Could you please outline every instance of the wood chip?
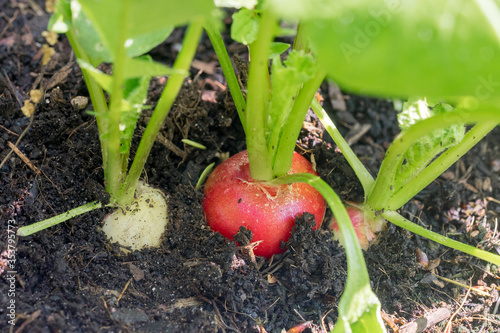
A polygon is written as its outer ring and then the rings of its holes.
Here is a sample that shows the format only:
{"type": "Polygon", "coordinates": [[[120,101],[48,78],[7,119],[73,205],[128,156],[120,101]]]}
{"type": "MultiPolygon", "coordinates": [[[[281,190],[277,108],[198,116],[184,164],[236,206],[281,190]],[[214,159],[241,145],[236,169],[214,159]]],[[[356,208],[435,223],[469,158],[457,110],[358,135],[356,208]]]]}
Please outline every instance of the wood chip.
{"type": "Polygon", "coordinates": [[[420,333],[427,329],[444,320],[451,316],[449,309],[445,308],[441,308],[432,310],[424,315],[424,316],[413,321],[399,328],[399,333],[420,333]]]}
{"type": "Polygon", "coordinates": [[[142,280],[145,276],[145,274],[143,270],[139,268],[135,265],[131,263],[128,264],[130,272],[132,273],[133,277],[136,282],[142,280]]]}
{"type": "Polygon", "coordinates": [[[205,62],[194,59],[192,62],[191,66],[196,69],[200,70],[209,75],[211,75],[215,74],[215,68],[218,63],[219,62],[214,61],[210,62],[205,62]]]}
{"type": "Polygon", "coordinates": [[[179,309],[191,307],[198,306],[202,305],[202,301],[201,303],[196,297],[191,297],[189,298],[181,298],[177,299],[177,301],[171,305],[168,306],[162,305],[159,306],[159,310],[163,312],[171,312],[177,309],[179,309]]]}
{"type": "Polygon", "coordinates": [[[455,178],[455,176],[454,172],[450,171],[446,171],[448,172],[445,172],[439,176],[447,180],[454,180],[455,178]]]}
{"type": "Polygon", "coordinates": [[[483,191],[488,192],[492,192],[493,190],[492,186],[491,179],[492,178],[488,177],[484,179],[482,186],[483,191]]]}
{"type": "Polygon", "coordinates": [[[463,183],[466,189],[474,193],[478,193],[479,191],[472,185],[466,182],[463,183]]]}
{"type": "Polygon", "coordinates": [[[360,124],[358,123],[347,133],[346,138],[347,143],[351,146],[361,139],[371,128],[371,124],[360,124]]]}
{"type": "Polygon", "coordinates": [[[51,89],[59,84],[66,79],[68,75],[72,72],[73,66],[73,62],[70,62],[64,66],[59,70],[51,77],[47,83],[46,90],[47,91],[51,89]]]}
{"type": "Polygon", "coordinates": [[[13,151],[29,168],[37,175],[38,175],[41,173],[39,169],[19,150],[12,142],[8,141],[8,144],[9,146],[13,151]]]}

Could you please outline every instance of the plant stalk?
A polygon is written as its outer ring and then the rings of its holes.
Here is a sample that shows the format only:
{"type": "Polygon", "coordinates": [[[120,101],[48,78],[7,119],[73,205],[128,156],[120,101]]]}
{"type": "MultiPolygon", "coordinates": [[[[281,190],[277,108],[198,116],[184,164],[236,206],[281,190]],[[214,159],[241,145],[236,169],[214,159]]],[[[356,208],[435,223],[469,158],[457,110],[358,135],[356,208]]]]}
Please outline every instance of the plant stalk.
{"type": "Polygon", "coordinates": [[[498,125],[494,122],[480,122],[474,126],[471,130],[469,130],[460,143],[450,148],[441,155],[433,162],[418,174],[410,181],[395,193],[388,201],[386,207],[391,210],[397,210],[428,185],[451,166],[466,153],[486,135],[498,125]]]}
{"type": "MultiPolygon", "coordinates": [[[[82,73],[90,96],[94,111],[99,114],[96,118],[103,162],[103,167],[106,180],[108,177],[107,173],[108,171],[107,165],[108,161],[107,141],[102,137],[107,132],[108,122],[105,116],[108,111],[108,105],[102,89],[98,84],[88,73],[86,69],[81,68],[82,73]]],[[[75,34],[74,27],[71,27],[66,35],[77,58],[81,59],[89,64],[92,63],[91,59],[78,42],[75,34]]]]}
{"type": "Polygon", "coordinates": [[[306,82],[296,98],[292,109],[283,128],[283,132],[279,141],[274,161],[273,171],[275,176],[281,176],[286,174],[290,169],[292,164],[293,154],[298,136],[302,127],[303,122],[312,100],[326,75],[326,71],[319,70],[313,78],[306,82]]]}
{"type": "Polygon", "coordinates": [[[270,88],[268,77],[268,59],[270,43],[273,39],[276,22],[275,16],[269,11],[265,10],[262,16],[257,38],[255,42],[250,45],[250,56],[251,58],[249,71],[248,84],[246,122],[246,138],[251,177],[256,180],[269,180],[273,178],[273,170],[268,152],[265,132],[267,119],[266,118],[266,106],[269,100],[270,88]]]}
{"type": "Polygon", "coordinates": [[[341,134],[331,119],[315,97],[313,99],[311,105],[313,110],[332,138],[337,146],[339,147],[346,159],[360,181],[364,190],[365,196],[370,193],[372,188],[375,183],[375,180],[366,168],[361,162],[341,134]]]}
{"type": "Polygon", "coordinates": [[[306,173],[295,173],[297,174],[286,175],[272,180],[267,183],[278,185],[296,183],[305,183],[310,185],[316,189],[324,198],[337,219],[342,236],[348,261],[348,276],[355,276],[360,280],[369,281],[368,271],[365,264],[363,254],[355,230],[348,214],[343,204],[338,196],[332,188],[324,181],[320,177],[306,173]]]}
{"type": "Polygon", "coordinates": [[[462,124],[470,124],[485,121],[497,125],[500,121],[500,111],[492,105],[490,109],[485,109],[486,105],[476,110],[464,110],[456,109],[453,113],[440,114],[421,121],[412,126],[406,131],[397,136],[388,150],[380,168],[381,171],[376,180],[373,188],[367,199],[367,204],[373,211],[379,211],[387,207],[387,203],[389,199],[393,194],[395,190],[391,187],[394,182],[397,169],[401,166],[406,151],[412,143],[416,142],[422,137],[433,131],[444,128],[451,125],[462,124]]]}
{"type": "Polygon", "coordinates": [[[245,113],[246,107],[246,103],[239,84],[221,34],[219,29],[215,23],[210,22],[205,25],[205,29],[208,35],[223,71],[228,86],[244,130],[246,133],[246,118],[245,113]]]}
{"type": "Polygon", "coordinates": [[[17,234],[19,236],[28,236],[35,233],[58,224],[68,220],[72,218],[102,207],[101,202],[95,201],[90,203],[89,203],[73,209],[66,212],[45,220],[26,226],[24,226],[18,229],[17,234]]]}
{"type": "Polygon", "coordinates": [[[426,229],[406,219],[395,211],[386,211],[382,213],[383,217],[392,223],[411,232],[431,240],[442,245],[452,248],[476,257],[494,264],[500,267],[500,256],[491,253],[449,238],[426,229]]]}
{"type": "Polygon", "coordinates": [[[111,95],[109,112],[108,133],[109,137],[108,148],[108,169],[106,181],[106,189],[110,195],[111,203],[118,202],[120,198],[120,192],[124,174],[122,166],[122,160],[120,152],[120,138],[121,138],[119,126],[121,122],[123,91],[123,86],[125,81],[124,68],[126,60],[125,43],[127,33],[126,24],[129,13],[128,5],[124,5],[120,18],[121,21],[119,25],[121,31],[118,35],[117,48],[113,65],[112,83],[111,90],[111,95]]]}
{"type": "Polygon", "coordinates": [[[142,137],[134,159],[126,179],[123,191],[120,197],[120,204],[126,204],[132,201],[137,184],[156,137],[176,98],[181,88],[185,78],[185,74],[178,74],[188,72],[199,42],[203,29],[204,19],[198,19],[190,24],[186,32],[181,50],[174,64],[173,68],[175,72],[169,78],[156,107],[142,137]]]}
{"type": "Polygon", "coordinates": [[[371,320],[367,320],[374,326],[370,327],[370,332],[385,332],[383,324],[380,316],[380,303],[371,289],[369,277],[366,265],[360,245],[354,228],[347,212],[339,197],[329,185],[320,178],[311,174],[303,173],[299,173],[280,177],[269,182],[273,184],[286,184],[299,182],[308,184],[312,186],[324,197],[338,222],[342,237],[347,259],[348,273],[348,277],[344,291],[339,304],[339,319],[336,326],[338,332],[342,331],[337,325],[342,326],[345,324],[352,325],[352,327],[359,327],[370,317],[371,320]],[[373,325],[375,322],[380,325],[373,325]]]}

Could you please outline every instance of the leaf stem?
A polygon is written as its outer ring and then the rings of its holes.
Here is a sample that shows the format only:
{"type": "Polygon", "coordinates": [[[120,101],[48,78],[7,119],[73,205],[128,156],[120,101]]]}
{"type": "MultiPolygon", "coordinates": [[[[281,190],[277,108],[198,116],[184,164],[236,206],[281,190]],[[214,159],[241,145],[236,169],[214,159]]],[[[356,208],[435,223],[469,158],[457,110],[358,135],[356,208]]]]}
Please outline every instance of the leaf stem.
{"type": "Polygon", "coordinates": [[[364,190],[365,196],[372,191],[371,189],[375,183],[375,180],[366,168],[361,162],[341,134],[331,119],[315,97],[313,99],[311,105],[313,110],[332,138],[337,146],[339,147],[349,164],[356,174],[361,183],[364,190]]]}
{"type": "Polygon", "coordinates": [[[485,121],[479,123],[469,130],[460,143],[450,148],[441,155],[433,162],[414,177],[414,178],[401,188],[388,200],[386,205],[389,210],[397,210],[428,185],[466,153],[486,135],[497,126],[497,123],[489,121],[485,121]]]}
{"type": "Polygon", "coordinates": [[[122,11],[119,24],[120,30],[118,34],[117,46],[113,66],[110,105],[109,112],[108,133],[109,137],[108,146],[108,171],[106,180],[107,182],[106,188],[111,197],[111,202],[118,202],[120,198],[120,193],[124,172],[123,174],[122,160],[120,152],[120,128],[123,98],[123,88],[125,77],[124,73],[125,69],[126,56],[125,47],[125,42],[128,30],[127,26],[129,11],[129,7],[126,1],[122,7],[122,11]]]}
{"type": "MultiPolygon", "coordinates": [[[[107,178],[108,168],[107,169],[108,148],[107,143],[103,136],[107,132],[108,121],[105,116],[108,111],[108,105],[102,89],[96,81],[91,77],[86,69],[81,68],[82,73],[93,105],[94,111],[99,114],[96,118],[102,155],[105,178],[107,178]]],[[[89,64],[92,63],[90,56],[86,53],[77,40],[75,31],[73,25],[66,34],[77,59],[81,59],[89,64]]]]}
{"type": "Polygon", "coordinates": [[[346,253],[348,270],[348,277],[344,291],[339,304],[339,322],[354,326],[361,325],[367,320],[367,316],[371,317],[370,328],[370,332],[385,332],[380,315],[380,303],[371,289],[369,277],[363,255],[354,227],[346,210],[339,197],[329,185],[320,178],[311,174],[303,173],[286,175],[268,182],[274,184],[286,184],[299,182],[308,184],[312,186],[324,197],[338,222],[346,253]]]}
{"type": "Polygon", "coordinates": [[[266,105],[269,99],[270,89],[268,70],[268,57],[270,44],[273,39],[275,30],[276,20],[275,16],[269,10],[264,10],[261,20],[259,29],[256,41],[250,45],[250,55],[251,59],[250,64],[248,82],[246,122],[246,138],[249,161],[251,176],[256,180],[269,180],[273,178],[273,173],[270,158],[267,151],[267,145],[265,133],[266,125],[266,105]]]}
{"type": "Polygon", "coordinates": [[[318,70],[316,74],[313,78],[306,82],[296,98],[292,109],[283,128],[283,132],[279,141],[274,161],[273,171],[275,176],[281,176],[286,174],[290,169],[292,164],[293,152],[304,120],[312,100],[322,82],[326,76],[326,72],[322,70],[318,70]]]}
{"type": "Polygon", "coordinates": [[[28,236],[35,233],[58,224],[80,215],[102,207],[101,202],[95,201],[78,207],[48,219],[26,226],[24,226],[18,229],[17,234],[19,236],[28,236]]]}
{"type": "Polygon", "coordinates": [[[171,75],[161,96],[143,135],[138,148],[129,172],[127,176],[122,194],[120,198],[120,204],[125,204],[132,201],[135,189],[156,137],[176,98],[183,84],[185,77],[184,73],[188,72],[199,42],[203,29],[204,19],[198,19],[190,24],[186,32],[181,50],[173,66],[174,74],[171,75]]]}
{"type": "Polygon", "coordinates": [[[341,200],[332,188],[324,181],[320,177],[306,173],[295,173],[297,174],[286,175],[269,181],[269,183],[278,185],[296,183],[305,183],[310,185],[316,189],[324,198],[337,219],[345,247],[348,263],[348,276],[356,276],[358,281],[369,281],[368,272],[364,260],[363,254],[356,233],[349,216],[341,200]]]}
{"type": "Polygon", "coordinates": [[[246,103],[243,95],[230,59],[218,26],[214,22],[210,22],[205,25],[205,29],[208,35],[223,71],[225,77],[232,97],[244,130],[246,131],[246,116],[245,118],[246,103]]]}
{"type": "Polygon", "coordinates": [[[383,217],[392,223],[411,232],[419,235],[440,244],[460,251],[476,257],[494,264],[500,267],[500,256],[491,253],[477,248],[449,238],[426,229],[406,219],[395,211],[386,211],[382,213],[383,217]]]}
{"type": "MultiPolygon", "coordinates": [[[[367,199],[366,205],[374,211],[379,211],[387,207],[387,203],[394,193],[395,189],[391,188],[394,182],[397,169],[402,165],[404,154],[411,144],[417,141],[422,137],[431,132],[451,125],[462,124],[468,124],[485,121],[497,125],[500,121],[500,113],[497,108],[493,106],[488,106],[492,109],[485,109],[487,106],[482,106],[475,110],[464,110],[456,109],[455,111],[434,116],[421,121],[412,126],[406,131],[397,136],[388,150],[380,168],[380,172],[376,180],[373,188],[367,199]]],[[[449,156],[446,163],[449,163],[453,158],[449,156]]],[[[439,175],[435,173],[435,178],[439,175]]],[[[409,191],[408,187],[405,191],[409,191]]]]}

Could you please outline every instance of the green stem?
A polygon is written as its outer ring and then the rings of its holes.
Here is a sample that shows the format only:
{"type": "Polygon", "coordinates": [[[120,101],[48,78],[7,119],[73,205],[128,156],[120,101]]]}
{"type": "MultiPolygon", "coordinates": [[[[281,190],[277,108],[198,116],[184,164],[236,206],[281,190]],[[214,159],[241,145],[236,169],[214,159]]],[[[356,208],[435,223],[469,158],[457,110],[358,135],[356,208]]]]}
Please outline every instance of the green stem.
{"type": "Polygon", "coordinates": [[[325,199],[338,222],[339,227],[345,248],[348,266],[348,277],[357,277],[354,279],[349,279],[346,287],[356,288],[361,287],[369,280],[368,272],[364,260],[363,254],[355,230],[348,214],[343,204],[338,196],[332,188],[327,183],[317,176],[306,173],[299,173],[295,174],[287,175],[269,181],[270,184],[278,184],[276,185],[295,183],[299,182],[308,184],[315,188],[325,199]],[[351,283],[357,285],[350,285],[349,281],[353,281],[351,283]]]}
{"type": "Polygon", "coordinates": [[[28,236],[35,233],[58,224],[80,215],[102,207],[102,203],[95,201],[90,203],[89,203],[73,209],[61,214],[45,220],[26,226],[19,228],[17,232],[17,236],[28,236]]]}
{"type": "Polygon", "coordinates": [[[498,125],[494,122],[480,122],[470,130],[459,144],[448,149],[426,168],[400,189],[388,200],[386,207],[391,210],[397,210],[428,185],[466,153],[486,135],[498,125]]]}
{"type": "Polygon", "coordinates": [[[110,107],[108,129],[109,140],[108,147],[108,166],[109,170],[106,178],[107,184],[106,188],[111,197],[111,202],[118,202],[120,198],[121,185],[124,173],[123,174],[122,161],[120,151],[120,131],[119,126],[121,122],[123,91],[123,87],[125,78],[124,73],[124,69],[126,60],[125,43],[127,32],[128,5],[125,5],[120,16],[121,21],[119,25],[121,27],[117,42],[117,47],[113,64],[113,68],[110,107]]]}
{"type": "Polygon", "coordinates": [[[276,20],[275,16],[269,11],[264,11],[261,20],[259,31],[256,41],[250,45],[250,54],[251,60],[250,64],[248,82],[246,124],[246,138],[251,176],[256,180],[269,180],[273,178],[273,173],[271,163],[267,149],[267,145],[265,132],[267,119],[266,118],[266,105],[269,99],[270,89],[268,77],[268,57],[270,44],[273,39],[275,30],[276,20]]]}
{"type": "Polygon", "coordinates": [[[198,19],[190,24],[186,32],[181,50],[174,64],[173,68],[175,71],[168,80],[165,88],[161,96],[143,135],[138,148],[129,172],[126,179],[125,184],[120,201],[121,205],[132,201],[136,186],[155,140],[155,139],[177,96],[181,88],[185,78],[185,74],[178,74],[188,72],[199,42],[203,29],[204,20],[198,19]]]}
{"type": "Polygon", "coordinates": [[[405,164],[406,168],[401,168],[397,173],[394,180],[392,189],[394,194],[397,192],[409,182],[420,174],[429,164],[434,158],[447,149],[439,145],[431,148],[423,153],[418,160],[413,160],[410,165],[406,165],[405,164]]]}
{"type": "Polygon", "coordinates": [[[323,81],[326,75],[326,71],[319,70],[313,78],[306,82],[296,98],[292,109],[285,124],[276,152],[275,162],[273,168],[274,176],[280,176],[284,175],[290,170],[292,163],[293,153],[305,116],[314,97],[319,87],[323,81]]]}
{"type": "Polygon", "coordinates": [[[245,117],[246,103],[234,70],[222,37],[219,29],[215,23],[210,22],[205,25],[205,29],[208,35],[223,71],[225,77],[232,97],[244,130],[245,130],[246,119],[245,117]]]}
{"type": "Polygon", "coordinates": [[[486,110],[483,105],[483,109],[470,110],[466,111],[458,109],[451,113],[442,114],[423,120],[412,126],[406,131],[398,135],[388,150],[380,168],[380,172],[373,188],[367,199],[367,206],[375,211],[379,211],[387,207],[387,202],[394,192],[393,185],[398,168],[402,165],[404,154],[411,145],[422,137],[433,131],[457,124],[469,124],[483,121],[497,124],[500,123],[500,112],[495,108],[486,110]]]}
{"type": "Polygon", "coordinates": [[[355,230],[347,212],[339,197],[328,184],[318,177],[311,174],[301,173],[284,176],[268,182],[275,184],[284,184],[300,182],[308,184],[314,187],[324,197],[338,222],[342,237],[347,259],[348,277],[344,291],[339,303],[339,320],[336,326],[336,332],[344,332],[343,328],[346,326],[352,327],[352,332],[385,332],[384,326],[380,314],[380,303],[376,296],[371,289],[369,277],[365,261],[363,255],[355,230]],[[370,327],[364,327],[368,324],[370,327]]]}
{"type": "Polygon", "coordinates": [[[386,211],[381,214],[385,219],[398,226],[440,244],[460,251],[476,257],[494,264],[500,267],[500,256],[491,253],[460,242],[441,235],[424,228],[406,219],[396,212],[392,211],[386,211]]]}
{"type": "MultiPolygon", "coordinates": [[[[108,154],[106,141],[103,137],[107,130],[108,123],[105,117],[108,111],[108,105],[102,89],[98,84],[88,73],[86,69],[81,68],[82,73],[93,105],[94,111],[100,114],[96,118],[99,135],[105,178],[107,178],[107,171],[108,173],[107,162],[108,154]]],[[[76,34],[72,26],[66,35],[77,58],[81,59],[90,64],[92,63],[92,60],[77,41],[76,34]]]]}
{"type": "Polygon", "coordinates": [[[313,110],[332,138],[337,146],[339,147],[349,164],[355,172],[363,187],[365,195],[371,192],[372,187],[375,183],[375,180],[366,168],[357,157],[350,147],[326,112],[322,107],[316,98],[313,98],[311,105],[313,110]]]}

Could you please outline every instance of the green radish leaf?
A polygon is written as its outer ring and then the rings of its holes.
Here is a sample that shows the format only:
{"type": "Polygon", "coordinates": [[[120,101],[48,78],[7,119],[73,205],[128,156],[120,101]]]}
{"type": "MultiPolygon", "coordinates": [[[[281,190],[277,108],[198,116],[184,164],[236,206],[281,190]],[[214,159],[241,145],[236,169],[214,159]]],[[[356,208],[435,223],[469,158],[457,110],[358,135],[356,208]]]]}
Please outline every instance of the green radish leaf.
{"type": "MultiPolygon", "coordinates": [[[[209,16],[215,7],[213,1],[207,0],[174,1],[154,0],[133,1],[129,0],[110,0],[106,1],[94,0],[87,0],[79,2],[73,0],[72,4],[73,16],[79,16],[81,10],[91,22],[100,40],[112,59],[115,51],[120,47],[117,43],[124,35],[126,40],[125,46],[141,45],[136,48],[142,52],[153,47],[166,38],[173,27],[187,23],[192,20],[201,16],[209,16]],[[140,42],[136,41],[141,38],[140,42]]],[[[132,50],[131,55],[137,55],[132,50]]]]}
{"type": "Polygon", "coordinates": [[[483,1],[435,1],[429,0],[411,1],[357,0],[269,0],[269,8],[279,16],[295,20],[300,19],[304,24],[304,34],[308,37],[319,62],[328,72],[329,76],[344,88],[358,93],[392,97],[424,96],[433,97],[445,97],[474,96],[481,100],[500,97],[500,17],[499,0],[483,1]]]}
{"type": "Polygon", "coordinates": [[[123,109],[121,114],[120,129],[120,153],[125,154],[129,152],[131,143],[136,125],[141,113],[144,108],[144,104],[147,98],[150,76],[144,76],[139,78],[129,79],[125,81],[124,96],[125,101],[123,104],[123,109]]]}
{"type": "Polygon", "coordinates": [[[279,56],[275,56],[272,63],[271,79],[272,95],[268,111],[268,122],[267,126],[268,130],[268,150],[273,158],[277,148],[283,127],[292,109],[295,97],[303,84],[314,76],[317,67],[314,58],[309,54],[303,52],[294,50],[282,64],[279,56]]]}
{"type": "Polygon", "coordinates": [[[104,44],[91,21],[89,20],[84,11],[82,11],[79,2],[73,0],[71,4],[72,10],[72,21],[75,31],[75,35],[80,45],[91,59],[91,64],[96,67],[103,62],[112,62],[113,57],[108,47],[104,44]]]}
{"type": "MultiPolygon", "coordinates": [[[[130,11],[133,15],[130,25],[131,38],[133,38],[170,27],[184,25],[192,21],[201,17],[206,17],[210,16],[215,8],[213,0],[192,0],[186,1],[166,0],[151,0],[133,1],[129,0],[130,4],[130,11]],[[152,7],[156,10],[151,10],[152,7]]],[[[122,2],[119,0],[115,0],[111,2],[122,2]]],[[[94,0],[92,1],[100,2],[100,0],[94,0]]]]}
{"type": "Polygon", "coordinates": [[[354,289],[346,287],[339,303],[339,316],[332,333],[354,333],[359,332],[382,333],[386,332],[384,324],[381,315],[381,306],[379,301],[371,289],[369,282],[367,283],[360,289],[354,289]]]}
{"type": "Polygon", "coordinates": [[[272,42],[270,46],[270,53],[269,58],[272,59],[280,55],[289,49],[290,45],[291,44],[279,42],[272,42]]]}
{"type": "MultiPolygon", "coordinates": [[[[80,4],[76,1],[72,1],[73,13],[73,22],[78,40],[81,46],[92,59],[92,63],[96,66],[102,62],[112,63],[114,59],[114,50],[110,49],[108,45],[104,42],[95,27],[95,23],[91,22],[86,15],[84,10],[81,10],[80,4]]],[[[165,27],[165,28],[132,38],[128,38],[125,43],[125,48],[127,56],[132,58],[144,54],[165,40],[173,31],[173,27],[165,27]]]]}
{"type": "MultiPolygon", "coordinates": [[[[465,126],[461,125],[454,125],[428,134],[410,146],[404,156],[405,162],[397,173],[394,185],[394,189],[399,189],[412,179],[430,163],[438,154],[451,147],[456,145],[461,142],[465,134],[465,126]]],[[[410,98],[403,106],[402,112],[398,113],[398,121],[401,129],[404,131],[411,127],[415,123],[433,116],[449,112],[453,112],[454,108],[451,105],[434,101],[429,103],[425,98],[410,98]]]]}
{"type": "Polygon", "coordinates": [[[77,59],[77,62],[81,68],[87,70],[88,72],[92,77],[103,89],[109,93],[111,91],[112,83],[112,77],[104,73],[96,68],[90,64],[80,59],[77,59]]]}
{"type": "Polygon", "coordinates": [[[125,71],[124,73],[126,78],[135,78],[145,76],[149,77],[156,76],[170,75],[174,73],[178,73],[178,71],[175,71],[171,68],[160,63],[154,61],[148,56],[142,56],[144,57],[132,58],[126,58],[125,71]]]}
{"type": "Polygon", "coordinates": [[[255,11],[244,8],[232,15],[233,22],[231,26],[231,38],[236,41],[245,45],[248,45],[252,43],[256,40],[259,27],[260,23],[260,19],[255,11]]]}
{"type": "Polygon", "coordinates": [[[342,7],[336,4],[339,1],[323,0],[268,0],[268,8],[277,15],[291,21],[295,21],[299,20],[303,21],[308,20],[313,20],[319,18],[324,18],[333,17],[334,11],[338,10],[342,7]]]}
{"type": "Polygon", "coordinates": [[[71,9],[69,1],[65,0],[54,1],[54,12],[51,16],[48,23],[48,30],[53,31],[57,33],[66,33],[69,29],[71,25],[71,9]]]}
{"type": "Polygon", "coordinates": [[[488,1],[489,9],[482,8],[486,2],[447,2],[429,0],[394,2],[363,0],[340,0],[316,9],[319,12],[330,12],[331,16],[307,21],[305,32],[318,59],[332,78],[344,88],[360,93],[391,97],[395,96],[406,97],[411,96],[448,97],[475,96],[481,100],[500,96],[500,28],[497,23],[500,19],[499,0],[488,1]]]}
{"type": "Polygon", "coordinates": [[[239,8],[243,7],[251,9],[254,8],[257,3],[257,0],[214,0],[216,6],[220,7],[239,8]]]}
{"type": "Polygon", "coordinates": [[[174,28],[173,26],[169,26],[156,31],[128,39],[125,44],[125,47],[127,56],[132,58],[146,53],[167,39],[167,38],[172,32],[174,28]]]}

